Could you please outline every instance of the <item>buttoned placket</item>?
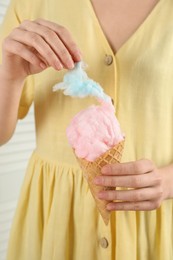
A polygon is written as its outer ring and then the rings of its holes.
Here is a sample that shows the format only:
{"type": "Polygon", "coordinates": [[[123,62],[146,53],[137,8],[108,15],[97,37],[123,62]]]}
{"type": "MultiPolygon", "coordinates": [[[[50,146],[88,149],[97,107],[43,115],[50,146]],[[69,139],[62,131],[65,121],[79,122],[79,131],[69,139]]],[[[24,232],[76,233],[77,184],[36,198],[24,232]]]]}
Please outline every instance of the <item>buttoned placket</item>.
{"type": "MultiPolygon", "coordinates": [[[[115,232],[115,230],[111,230],[111,226],[110,223],[106,226],[103,221],[104,220],[100,220],[100,235],[98,239],[98,245],[101,251],[101,259],[99,260],[111,260],[112,258],[112,246],[116,247],[114,246],[116,245],[112,244],[112,232],[115,232]]],[[[117,71],[116,64],[116,60],[112,53],[108,53],[110,52],[106,53],[103,59],[103,64],[105,68],[106,71],[107,69],[107,74],[110,81],[111,81],[111,85],[110,85],[112,89],[110,91],[111,97],[113,100],[114,106],[116,106],[116,99],[115,94],[116,96],[117,78],[117,74],[116,76],[117,71]]]]}
{"type": "Polygon", "coordinates": [[[110,222],[107,226],[103,221],[101,216],[100,215],[99,227],[100,225],[99,231],[100,235],[99,233],[98,242],[98,246],[100,251],[99,256],[99,260],[112,260],[112,236],[110,222]]]}
{"type": "Polygon", "coordinates": [[[112,102],[116,109],[117,99],[118,99],[117,94],[117,88],[118,90],[117,81],[117,61],[115,56],[112,51],[107,51],[109,52],[105,53],[104,60],[104,64],[105,68],[107,71],[109,79],[111,82],[111,87],[112,89],[110,90],[111,94],[112,102]],[[111,79],[112,77],[112,81],[111,79]]]}

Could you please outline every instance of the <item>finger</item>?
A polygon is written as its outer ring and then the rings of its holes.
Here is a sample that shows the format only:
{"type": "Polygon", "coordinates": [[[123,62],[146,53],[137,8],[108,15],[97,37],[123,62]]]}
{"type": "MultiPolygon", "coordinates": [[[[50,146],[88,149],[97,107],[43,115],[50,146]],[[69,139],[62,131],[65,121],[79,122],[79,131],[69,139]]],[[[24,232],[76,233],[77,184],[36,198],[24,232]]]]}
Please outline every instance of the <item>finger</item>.
{"type": "Polygon", "coordinates": [[[145,159],[141,160],[135,161],[134,162],[120,163],[107,165],[102,168],[101,173],[105,175],[131,175],[142,174],[147,173],[153,170],[154,170],[155,167],[152,161],[145,159]]]}
{"type": "Polygon", "coordinates": [[[35,54],[36,52],[37,57],[41,60],[42,60],[44,64],[45,64],[48,69],[49,65],[45,59],[44,60],[44,56],[43,58],[34,48],[33,51],[35,54]]]}
{"type": "Polygon", "coordinates": [[[103,191],[98,194],[98,198],[101,199],[109,201],[113,201],[115,200],[119,201],[134,202],[146,201],[153,200],[159,198],[161,198],[163,194],[163,190],[159,187],[154,187],[150,188],[137,189],[129,190],[111,190],[103,191]]]}
{"type": "Polygon", "coordinates": [[[157,201],[152,201],[134,202],[116,202],[107,204],[107,206],[106,208],[111,211],[141,211],[145,211],[154,210],[159,208],[161,204],[161,201],[159,200],[155,200],[157,201]]]}
{"type": "Polygon", "coordinates": [[[41,69],[45,69],[47,67],[45,63],[33,52],[23,44],[14,40],[8,39],[6,39],[4,44],[5,48],[7,51],[16,55],[17,55],[30,63],[34,65],[43,68],[41,69]]]}
{"type": "Polygon", "coordinates": [[[61,40],[55,31],[52,30],[47,27],[44,26],[30,21],[25,21],[25,22],[21,24],[21,28],[33,33],[35,33],[39,35],[49,44],[51,48],[56,54],[61,62],[64,66],[66,68],[71,69],[74,67],[74,63],[70,54],[66,47],[61,40]]]}
{"type": "Polygon", "coordinates": [[[153,174],[153,172],[151,172],[151,173],[139,175],[125,176],[98,176],[93,180],[94,184],[101,186],[112,187],[117,187],[136,188],[140,188],[149,187],[153,186],[160,185],[161,181],[161,176],[157,174],[153,174]]]}
{"type": "Polygon", "coordinates": [[[24,30],[17,28],[11,34],[11,38],[17,41],[30,47],[32,47],[46,60],[48,64],[58,70],[62,69],[62,66],[60,61],[54,52],[50,47],[43,39],[42,37],[37,34],[32,32],[28,32],[24,30]]]}
{"type": "Polygon", "coordinates": [[[40,19],[39,19],[35,21],[37,22],[37,23],[48,27],[56,32],[59,36],[63,42],[64,44],[67,48],[71,55],[74,59],[74,61],[81,61],[82,57],[81,52],[79,48],[73,39],[70,33],[65,27],[58,25],[57,24],[46,20],[40,19]]]}

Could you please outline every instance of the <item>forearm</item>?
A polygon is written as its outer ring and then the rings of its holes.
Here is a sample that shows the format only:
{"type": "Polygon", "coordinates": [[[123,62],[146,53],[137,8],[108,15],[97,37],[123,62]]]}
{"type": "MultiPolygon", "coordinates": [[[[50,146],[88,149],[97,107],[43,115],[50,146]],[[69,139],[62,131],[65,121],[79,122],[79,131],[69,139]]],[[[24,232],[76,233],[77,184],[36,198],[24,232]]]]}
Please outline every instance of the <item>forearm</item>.
{"type": "Polygon", "coordinates": [[[24,79],[19,79],[13,80],[15,79],[10,79],[10,76],[5,73],[2,68],[1,66],[0,68],[0,145],[4,144],[5,143],[9,140],[13,133],[16,125],[19,103],[23,85],[24,79]]]}

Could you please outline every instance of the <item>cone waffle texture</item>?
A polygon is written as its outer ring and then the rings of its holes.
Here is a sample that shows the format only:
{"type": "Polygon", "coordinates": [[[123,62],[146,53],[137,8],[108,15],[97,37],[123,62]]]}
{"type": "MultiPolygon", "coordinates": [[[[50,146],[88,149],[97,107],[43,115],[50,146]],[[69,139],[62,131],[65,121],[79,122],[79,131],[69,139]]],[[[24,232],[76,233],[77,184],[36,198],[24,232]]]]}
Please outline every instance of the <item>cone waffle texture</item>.
{"type": "Polygon", "coordinates": [[[101,175],[101,169],[104,165],[109,164],[111,164],[120,163],[124,146],[124,141],[122,141],[98,158],[93,162],[88,161],[77,157],[77,159],[82,169],[84,176],[86,179],[88,183],[91,192],[96,202],[97,207],[106,225],[108,225],[110,217],[110,213],[111,212],[106,209],[106,205],[110,202],[108,201],[98,199],[97,194],[101,191],[111,189],[115,189],[109,187],[105,188],[101,186],[98,186],[93,183],[93,179],[97,176],[101,175]]]}

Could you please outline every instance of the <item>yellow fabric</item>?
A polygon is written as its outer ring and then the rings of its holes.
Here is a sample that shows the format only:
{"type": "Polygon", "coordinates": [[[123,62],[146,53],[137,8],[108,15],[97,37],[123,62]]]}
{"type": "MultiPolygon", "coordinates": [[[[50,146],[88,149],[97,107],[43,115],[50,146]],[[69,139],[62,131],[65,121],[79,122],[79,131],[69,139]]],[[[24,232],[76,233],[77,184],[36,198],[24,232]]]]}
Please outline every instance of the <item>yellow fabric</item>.
{"type": "MultiPolygon", "coordinates": [[[[19,109],[19,117],[24,117],[33,99],[35,106],[37,146],[30,159],[11,233],[8,251],[8,260],[98,260],[173,260],[173,200],[165,201],[158,210],[147,212],[117,212],[112,214],[111,223],[106,227],[96,209],[94,201],[66,139],[65,131],[70,120],[76,113],[94,102],[92,98],[83,100],[67,97],[60,93],[52,93],[52,86],[61,80],[65,71],[57,72],[51,68],[44,72],[34,76],[26,84],[21,100],[21,105],[19,109]],[[107,248],[101,248],[100,241],[104,236],[109,244],[107,248]]],[[[90,0],[36,0],[14,1],[5,20],[5,25],[2,36],[7,34],[11,27],[18,24],[23,19],[34,19],[41,17],[61,24],[69,29],[80,47],[84,56],[84,60],[89,64],[88,75],[103,85],[105,92],[115,100],[116,113],[126,137],[126,143],[123,158],[123,162],[144,158],[152,159],[158,167],[172,163],[173,155],[173,35],[173,0],[161,0],[143,23],[118,52],[114,55],[93,11],[90,0]],[[105,55],[113,55],[113,63],[109,66],[105,64],[105,55]]]]}

